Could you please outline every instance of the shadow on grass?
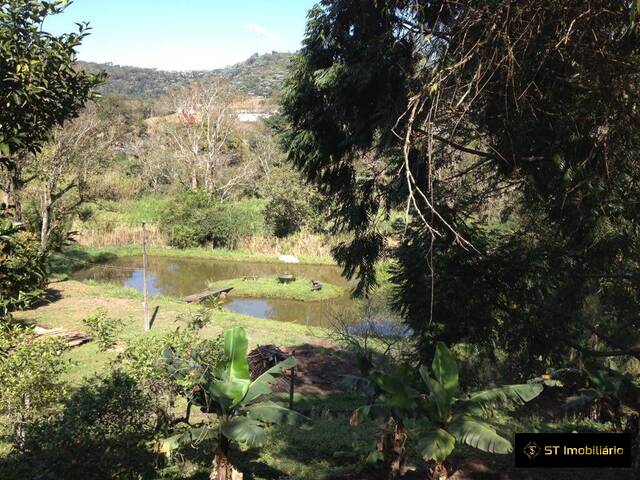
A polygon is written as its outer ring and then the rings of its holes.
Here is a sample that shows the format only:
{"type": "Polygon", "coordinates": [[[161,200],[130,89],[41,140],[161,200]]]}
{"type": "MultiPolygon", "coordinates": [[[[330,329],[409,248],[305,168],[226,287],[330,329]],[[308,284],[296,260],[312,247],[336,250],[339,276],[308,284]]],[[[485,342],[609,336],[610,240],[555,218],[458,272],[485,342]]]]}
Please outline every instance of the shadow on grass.
{"type": "Polygon", "coordinates": [[[117,258],[115,254],[106,252],[102,252],[97,254],[91,254],[81,249],[72,247],[60,252],[52,253],[49,257],[49,275],[53,278],[65,278],[77,271],[90,265],[104,263],[117,258]]]}

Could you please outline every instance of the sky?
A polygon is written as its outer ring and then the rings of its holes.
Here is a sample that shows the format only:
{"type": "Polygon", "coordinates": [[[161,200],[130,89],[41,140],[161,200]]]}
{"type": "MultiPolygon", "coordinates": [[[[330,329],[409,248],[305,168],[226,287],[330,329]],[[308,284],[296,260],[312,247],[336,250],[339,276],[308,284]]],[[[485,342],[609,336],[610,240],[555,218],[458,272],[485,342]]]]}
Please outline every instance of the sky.
{"type": "Polygon", "coordinates": [[[273,51],[293,52],[299,49],[304,35],[307,12],[318,0],[74,0],[63,14],[50,17],[45,21],[44,30],[54,34],[67,33],[76,29],[75,22],[89,21],[93,31],[78,49],[78,59],[86,61],[172,70],[210,70],[243,61],[255,53],[261,54],[273,51]]]}

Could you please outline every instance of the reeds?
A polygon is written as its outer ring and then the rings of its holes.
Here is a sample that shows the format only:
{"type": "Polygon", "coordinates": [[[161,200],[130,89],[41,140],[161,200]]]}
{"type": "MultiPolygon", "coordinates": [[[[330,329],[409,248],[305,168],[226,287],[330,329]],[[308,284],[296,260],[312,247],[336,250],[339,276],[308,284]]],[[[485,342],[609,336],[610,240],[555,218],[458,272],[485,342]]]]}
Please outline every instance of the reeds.
{"type": "MultiPolygon", "coordinates": [[[[303,231],[282,239],[272,236],[254,235],[241,239],[237,244],[238,249],[264,255],[277,255],[284,254],[313,257],[330,257],[335,238],[303,231]]],[[[89,222],[73,225],[80,234],[75,238],[79,245],[90,247],[110,247],[134,245],[142,245],[142,230],[140,225],[110,223],[98,224],[89,222]]],[[[156,224],[147,224],[147,242],[149,247],[164,247],[169,246],[167,237],[156,224]]]]}

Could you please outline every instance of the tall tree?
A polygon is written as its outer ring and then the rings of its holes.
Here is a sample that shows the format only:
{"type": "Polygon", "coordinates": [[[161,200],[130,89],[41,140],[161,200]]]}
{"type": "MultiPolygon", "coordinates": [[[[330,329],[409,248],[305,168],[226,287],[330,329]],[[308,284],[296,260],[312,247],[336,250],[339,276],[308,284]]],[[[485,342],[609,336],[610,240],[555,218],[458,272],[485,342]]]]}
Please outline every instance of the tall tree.
{"type": "Polygon", "coordinates": [[[38,155],[31,156],[25,168],[26,175],[31,175],[34,179],[32,189],[36,190],[39,201],[40,236],[42,250],[47,251],[53,230],[62,227],[77,211],[80,206],[91,198],[91,186],[88,181],[101,169],[101,162],[112,155],[107,149],[113,146],[117,126],[113,120],[110,125],[106,121],[102,121],[96,110],[96,105],[91,105],[75,120],[55,129],[52,140],[46,144],[38,155]]]}
{"type": "Polygon", "coordinates": [[[427,355],[436,338],[446,341],[475,341],[487,347],[501,346],[527,371],[562,360],[572,347],[593,354],[640,354],[636,348],[640,306],[638,153],[640,149],[640,78],[639,1],[624,0],[494,1],[324,0],[310,12],[304,45],[290,73],[282,106],[290,126],[282,135],[292,161],[327,194],[337,198],[338,227],[352,234],[353,240],[338,247],[334,253],[349,275],[359,275],[362,293],[375,284],[375,261],[388,252],[395,258],[396,305],[417,333],[427,355]],[[385,243],[376,221],[392,209],[406,210],[407,225],[400,229],[397,248],[385,243]],[[496,230],[485,218],[497,210],[511,222],[496,230]],[[606,349],[592,352],[595,339],[606,349]]]}
{"type": "Polygon", "coordinates": [[[229,88],[224,82],[216,81],[194,83],[191,87],[178,89],[173,96],[174,109],[177,117],[175,121],[167,123],[167,130],[180,156],[187,165],[190,173],[190,187],[195,190],[200,186],[209,193],[214,193],[219,168],[226,163],[225,149],[229,146],[230,138],[233,132],[236,115],[231,109],[233,96],[229,88]]]}
{"type": "MultiPolygon", "coordinates": [[[[4,200],[6,204],[13,203],[16,190],[20,188],[19,174],[28,153],[37,153],[50,137],[53,127],[61,125],[66,120],[75,117],[93,93],[95,87],[102,82],[103,75],[91,75],[75,68],[76,49],[89,32],[88,23],[80,24],[77,32],[55,36],[43,30],[43,23],[47,17],[62,13],[71,2],[60,1],[6,0],[0,3],[0,105],[0,164],[5,170],[4,200]]],[[[19,203],[16,207],[16,215],[20,214],[19,203]]]]}

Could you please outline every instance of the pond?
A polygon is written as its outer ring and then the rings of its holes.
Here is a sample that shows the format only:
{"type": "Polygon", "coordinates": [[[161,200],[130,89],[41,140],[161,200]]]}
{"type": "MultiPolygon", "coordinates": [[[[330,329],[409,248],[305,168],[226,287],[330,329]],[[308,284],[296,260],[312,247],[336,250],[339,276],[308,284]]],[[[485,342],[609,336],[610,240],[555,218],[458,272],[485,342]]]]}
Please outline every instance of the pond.
{"type": "MultiPolygon", "coordinates": [[[[173,297],[181,297],[206,290],[208,283],[247,276],[275,276],[286,271],[297,276],[346,287],[347,282],[341,275],[341,268],[330,265],[315,265],[226,261],[214,259],[198,258],[150,256],[148,260],[148,290],[150,295],[165,295],[173,297]]],[[[260,318],[266,318],[315,326],[329,326],[337,311],[355,308],[355,303],[347,293],[342,297],[324,301],[305,302],[292,300],[263,298],[228,298],[224,306],[232,311],[260,318]]],[[[75,274],[74,280],[93,280],[143,291],[142,256],[130,256],[116,258],[90,267],[75,274]]]]}

